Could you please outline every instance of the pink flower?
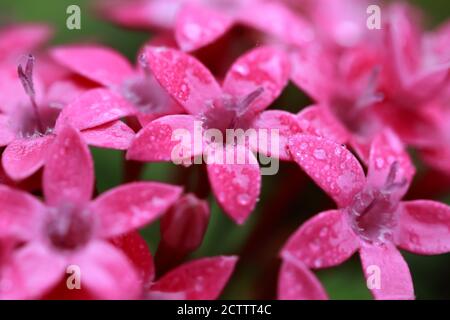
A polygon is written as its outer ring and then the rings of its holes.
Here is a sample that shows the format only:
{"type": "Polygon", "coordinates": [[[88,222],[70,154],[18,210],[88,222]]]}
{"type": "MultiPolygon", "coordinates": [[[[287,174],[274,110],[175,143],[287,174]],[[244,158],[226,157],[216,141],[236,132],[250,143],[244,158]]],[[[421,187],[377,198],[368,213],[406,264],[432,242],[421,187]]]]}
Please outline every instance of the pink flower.
{"type": "Polygon", "coordinates": [[[93,162],[87,146],[78,132],[69,126],[62,127],[54,142],[46,153],[46,163],[43,175],[43,190],[45,204],[28,194],[3,186],[0,187],[0,196],[2,204],[0,211],[0,234],[1,244],[12,242],[17,245],[6,257],[1,268],[1,280],[3,285],[0,290],[0,297],[10,299],[39,297],[47,293],[62,280],[69,265],[78,266],[81,273],[81,285],[95,297],[107,299],[135,298],[139,296],[142,284],[135,268],[124,254],[110,243],[110,239],[137,229],[153,221],[163,214],[177,200],[182,190],[178,187],[159,183],[143,182],[123,185],[107,192],[91,202],[94,185],[93,162]]]}
{"type": "Polygon", "coordinates": [[[365,275],[370,281],[372,266],[380,269],[380,287],[369,287],[376,299],[409,299],[414,298],[411,276],[407,265],[396,246],[415,253],[429,255],[450,252],[450,207],[441,203],[427,200],[401,201],[408,188],[414,174],[414,168],[400,141],[392,132],[385,131],[374,139],[370,153],[368,173],[366,179],[363,169],[355,157],[344,147],[330,140],[319,137],[299,135],[292,139],[289,146],[295,160],[316,183],[335,200],[339,209],[322,212],[305,223],[292,235],[282,251],[282,258],[301,261],[311,268],[321,268],[335,266],[348,259],[355,251],[359,250],[365,275]]]}
{"type": "MultiPolygon", "coordinates": [[[[228,129],[279,129],[280,139],[279,158],[285,160],[291,159],[286,149],[287,137],[299,130],[295,116],[283,111],[264,111],[281,92],[287,82],[288,74],[288,66],[286,58],[283,53],[271,47],[261,47],[253,50],[238,59],[230,69],[221,87],[207,69],[193,57],[176,50],[157,47],[148,47],[145,52],[150,68],[161,85],[188,111],[190,115],[178,115],[162,117],[150,123],[138,133],[127,153],[127,159],[142,161],[171,161],[174,148],[180,143],[172,138],[172,131],[181,128],[195,136],[195,121],[199,121],[204,129],[216,129],[223,133],[228,129]]],[[[245,164],[223,164],[213,163],[207,164],[209,179],[216,198],[224,210],[237,223],[242,224],[255,206],[259,195],[261,178],[256,158],[250,150],[267,154],[268,150],[257,141],[249,145],[247,141],[221,146],[208,141],[203,135],[200,142],[205,147],[198,150],[194,146],[195,142],[189,141],[190,156],[194,157],[201,156],[203,152],[208,156],[209,150],[229,157],[238,153],[246,155],[245,164]]]]}
{"type": "Polygon", "coordinates": [[[217,299],[227,283],[233,271],[237,258],[234,256],[217,256],[219,257],[204,258],[188,262],[179,266],[165,274],[154,283],[150,285],[149,289],[145,293],[146,299],[171,300],[213,300],[217,299]]]}
{"type": "Polygon", "coordinates": [[[137,69],[133,68],[127,60],[118,53],[109,48],[96,45],[70,45],[56,48],[51,51],[51,55],[57,62],[71,70],[71,71],[110,89],[120,95],[134,107],[134,112],[138,117],[142,125],[144,125],[152,120],[164,115],[182,113],[182,109],[166,92],[158,83],[147,66],[148,62],[145,57],[141,57],[137,69]]]}
{"type": "MultiPolygon", "coordinates": [[[[133,114],[133,108],[117,94],[105,89],[96,89],[88,91],[75,99],[61,110],[59,104],[55,107],[49,99],[38,78],[33,75],[33,69],[34,57],[30,56],[25,67],[19,66],[19,78],[13,70],[7,67],[0,78],[0,142],[0,146],[6,146],[2,156],[2,164],[7,175],[14,180],[21,180],[30,176],[42,167],[47,149],[54,140],[59,128],[64,124],[70,123],[74,127],[82,131],[84,138],[91,145],[122,150],[128,147],[134,132],[119,119],[133,114]]],[[[59,95],[72,93],[60,90],[59,95]]]]}
{"type": "Polygon", "coordinates": [[[238,24],[253,28],[282,41],[291,44],[302,45],[311,41],[314,35],[310,24],[291,11],[282,3],[278,1],[244,0],[233,0],[224,2],[220,0],[206,1],[202,0],[190,1],[179,0],[175,1],[149,0],[145,1],[136,1],[128,2],[118,1],[116,5],[109,4],[101,9],[106,17],[123,25],[135,27],[141,27],[174,30],[176,39],[180,48],[185,51],[193,51],[212,43],[225,34],[234,26],[238,24]]]}

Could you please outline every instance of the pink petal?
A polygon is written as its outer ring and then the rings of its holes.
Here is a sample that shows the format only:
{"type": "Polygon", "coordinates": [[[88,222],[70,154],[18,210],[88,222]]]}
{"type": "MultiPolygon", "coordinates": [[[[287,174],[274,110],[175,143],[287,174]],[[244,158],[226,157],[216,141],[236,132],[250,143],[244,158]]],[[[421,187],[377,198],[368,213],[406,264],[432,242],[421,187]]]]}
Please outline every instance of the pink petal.
{"type": "Polygon", "coordinates": [[[402,202],[400,212],[396,237],[396,242],[400,247],[412,252],[419,254],[440,254],[450,252],[450,207],[442,203],[428,200],[417,200],[413,201],[402,202]]]}
{"type": "Polygon", "coordinates": [[[100,218],[100,233],[105,237],[109,237],[135,230],[146,225],[160,217],[178,198],[182,191],[180,187],[154,182],[138,182],[123,185],[115,188],[99,196],[91,205],[91,209],[100,218]]]}
{"type": "Polygon", "coordinates": [[[145,51],[147,62],[154,75],[158,81],[167,91],[176,100],[190,113],[195,115],[200,113],[215,99],[221,97],[221,89],[214,77],[207,68],[200,63],[196,58],[180,51],[173,49],[162,47],[156,47],[148,46],[145,51]]]}
{"type": "Polygon", "coordinates": [[[134,108],[125,100],[117,94],[107,89],[94,89],[86,92],[77,99],[65,107],[58,118],[56,126],[57,130],[61,127],[69,124],[76,129],[81,130],[95,127],[134,114],[135,112],[134,108]]]}
{"type": "Polygon", "coordinates": [[[375,285],[376,281],[370,281],[379,274],[380,278],[380,288],[374,287],[370,290],[375,299],[391,299],[395,300],[402,299],[414,299],[414,290],[410,272],[408,266],[398,250],[392,244],[378,245],[372,245],[366,244],[361,247],[360,254],[364,273],[366,278],[370,284],[375,285]]]}
{"type": "Polygon", "coordinates": [[[16,59],[20,58],[20,55],[27,54],[46,42],[52,36],[52,31],[49,26],[42,24],[18,24],[3,28],[0,31],[0,61],[11,59],[12,62],[16,62],[16,59]]]}
{"type": "Polygon", "coordinates": [[[15,240],[27,240],[33,237],[37,231],[36,225],[42,217],[42,215],[45,211],[45,209],[41,202],[24,192],[13,189],[0,184],[0,238],[10,237],[15,240]]]}
{"type": "Polygon", "coordinates": [[[219,38],[229,30],[233,24],[233,19],[227,15],[215,10],[210,9],[206,6],[202,6],[190,4],[186,4],[179,10],[175,27],[175,36],[178,44],[183,51],[193,51],[209,44],[213,42],[219,38]]]}
{"type": "Polygon", "coordinates": [[[279,2],[273,1],[269,2],[255,1],[254,4],[244,7],[238,17],[240,22],[261,31],[289,44],[292,44],[301,46],[310,43],[314,38],[314,31],[310,23],[300,16],[293,13],[293,11],[279,2]]]}
{"type": "Polygon", "coordinates": [[[137,299],[141,292],[140,280],[136,270],[125,255],[111,244],[101,241],[97,241],[88,245],[87,248],[79,252],[79,254],[70,259],[70,263],[80,266],[81,276],[81,286],[85,288],[96,297],[99,299],[137,299]]]}
{"type": "Polygon", "coordinates": [[[295,260],[283,259],[280,271],[278,283],[278,300],[327,300],[328,298],[324,288],[315,276],[301,261],[295,260]]]}
{"type": "Polygon", "coordinates": [[[83,130],[81,133],[83,137],[87,144],[98,147],[120,150],[126,150],[128,149],[135,134],[133,130],[121,121],[117,120],[89,129],[83,130]]]}
{"type": "MultiPolygon", "coordinates": [[[[180,160],[185,159],[189,159],[202,153],[201,144],[197,149],[194,144],[196,134],[200,135],[200,141],[202,138],[201,133],[196,133],[195,123],[195,117],[188,115],[172,115],[160,118],[150,123],[137,134],[132,142],[127,154],[127,159],[142,161],[170,161],[179,156],[180,160]],[[176,153],[177,149],[185,152],[182,154],[176,153]]],[[[202,128],[200,126],[197,130],[202,128]]]]}
{"type": "Polygon", "coordinates": [[[180,266],[166,274],[152,286],[150,292],[155,291],[171,293],[178,293],[183,294],[183,299],[190,300],[214,300],[218,298],[221,292],[226,285],[233,271],[237,258],[233,256],[218,256],[220,257],[205,258],[189,262],[180,266]]]}
{"type": "Polygon", "coordinates": [[[21,180],[30,176],[40,169],[44,163],[45,157],[48,152],[48,149],[54,141],[54,135],[47,135],[43,136],[39,136],[30,138],[18,139],[15,140],[8,145],[4,151],[2,157],[2,164],[8,176],[14,180],[21,180]]]}
{"type": "Polygon", "coordinates": [[[273,47],[264,46],[252,50],[242,56],[232,65],[225,78],[223,88],[225,92],[237,98],[242,99],[254,91],[259,88],[265,89],[260,96],[252,103],[251,109],[258,110],[262,110],[268,107],[280,94],[287,84],[289,76],[289,64],[288,59],[283,52],[273,47]]]}
{"type": "Polygon", "coordinates": [[[46,163],[43,175],[43,192],[45,196],[46,203],[52,206],[59,205],[63,202],[71,201],[74,204],[83,204],[91,199],[94,185],[94,174],[93,161],[91,155],[87,146],[78,132],[68,126],[61,129],[52,145],[46,151],[46,163]]]}
{"type": "Polygon", "coordinates": [[[59,63],[68,68],[72,71],[105,86],[109,86],[120,85],[126,79],[134,74],[134,70],[128,61],[117,52],[109,48],[96,45],[83,46],[77,45],[63,46],[55,48],[51,52],[52,57],[59,63]]]}
{"type": "Polygon", "coordinates": [[[346,129],[331,112],[328,107],[320,105],[315,105],[306,108],[297,114],[298,121],[302,130],[305,134],[310,134],[325,137],[340,143],[344,143],[348,142],[350,133],[346,129]]]}
{"type": "Polygon", "coordinates": [[[358,161],[346,147],[335,142],[321,137],[304,135],[297,135],[290,140],[289,144],[289,148],[293,158],[300,166],[327,194],[333,198],[340,208],[348,206],[352,201],[354,196],[361,191],[365,184],[365,179],[364,172],[358,161]]]}
{"type": "MultiPolygon", "coordinates": [[[[227,214],[238,224],[243,224],[256,205],[260,193],[261,183],[261,176],[258,163],[252,152],[242,145],[236,146],[227,146],[225,150],[221,149],[215,152],[223,152],[223,159],[231,159],[234,161],[213,161],[217,163],[207,164],[207,170],[211,186],[217,201],[227,214]],[[238,162],[238,160],[235,156],[241,157],[242,161],[238,162]]],[[[212,155],[208,155],[209,160],[212,155]]]]}
{"type": "Polygon", "coordinates": [[[8,145],[8,144],[16,138],[16,133],[13,129],[11,125],[9,117],[3,114],[0,114],[0,147],[8,145]]]}
{"type": "Polygon", "coordinates": [[[159,29],[172,29],[174,26],[177,12],[181,3],[179,0],[166,0],[138,1],[120,0],[112,2],[111,0],[100,2],[100,10],[103,16],[112,21],[122,26],[132,28],[141,28],[153,30],[154,28],[159,29]]]}
{"type": "Polygon", "coordinates": [[[324,268],[339,265],[348,259],[359,248],[359,242],[358,238],[354,233],[351,228],[345,212],[340,210],[331,210],[320,213],[303,224],[290,238],[282,251],[283,258],[296,259],[304,262],[310,268],[324,268]]]}
{"type": "Polygon", "coordinates": [[[334,76],[332,61],[326,51],[318,46],[310,45],[298,50],[293,51],[290,56],[292,69],[291,74],[291,79],[298,87],[306,92],[313,99],[320,102],[326,101],[329,97],[333,83],[330,81],[334,76]]]}
{"type": "Polygon", "coordinates": [[[266,134],[256,141],[252,141],[253,143],[252,149],[265,155],[281,159],[282,160],[290,160],[291,158],[288,148],[288,139],[292,136],[301,132],[301,130],[295,115],[284,111],[270,110],[263,112],[257,117],[252,126],[257,130],[261,129],[265,130],[266,134]],[[276,134],[279,138],[278,139],[279,146],[272,146],[271,136],[276,134]]]}
{"type": "Polygon", "coordinates": [[[122,250],[135,267],[139,274],[142,284],[145,285],[153,281],[155,270],[153,258],[146,242],[144,238],[137,232],[134,231],[132,232],[115,237],[110,240],[116,247],[122,250]]]}
{"type": "Polygon", "coordinates": [[[66,266],[64,259],[56,255],[44,246],[38,243],[28,244],[14,252],[6,265],[2,269],[2,286],[0,286],[0,299],[35,299],[45,294],[49,291],[63,278],[66,266]]]}
{"type": "Polygon", "coordinates": [[[386,183],[388,177],[392,170],[396,170],[394,182],[403,186],[393,189],[396,198],[401,199],[408,189],[409,186],[415,173],[415,169],[409,156],[405,149],[405,147],[396,135],[389,130],[385,130],[374,138],[370,149],[369,166],[367,180],[369,184],[378,188],[382,188],[386,183]],[[394,161],[396,167],[392,168],[394,161]]]}

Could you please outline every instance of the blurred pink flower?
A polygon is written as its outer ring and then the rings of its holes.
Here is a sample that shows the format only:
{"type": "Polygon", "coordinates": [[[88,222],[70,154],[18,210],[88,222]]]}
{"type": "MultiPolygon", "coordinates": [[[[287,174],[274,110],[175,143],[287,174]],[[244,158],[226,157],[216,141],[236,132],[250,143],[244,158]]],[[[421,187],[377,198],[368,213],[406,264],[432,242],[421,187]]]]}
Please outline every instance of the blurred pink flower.
{"type": "Polygon", "coordinates": [[[0,297],[5,299],[36,298],[46,294],[61,281],[69,265],[79,266],[81,273],[81,285],[97,298],[113,299],[136,298],[140,295],[142,284],[135,268],[125,254],[107,240],[137,229],[153,221],[163,214],[177,199],[181,192],[181,188],[160,183],[146,182],[126,184],[111,190],[91,201],[94,184],[93,162],[87,146],[78,132],[69,126],[62,127],[54,142],[46,152],[46,163],[43,175],[43,192],[45,199],[45,204],[25,193],[0,185],[0,196],[2,204],[0,211],[0,242],[20,244],[4,258],[1,268],[1,280],[3,285],[0,289],[0,297]]]}
{"type": "Polygon", "coordinates": [[[450,251],[450,207],[441,203],[427,200],[401,201],[409,186],[415,171],[413,166],[402,144],[394,134],[389,131],[385,131],[374,139],[370,154],[368,174],[366,179],[363,169],[355,157],[344,147],[330,140],[320,137],[298,135],[291,140],[290,149],[295,160],[316,183],[336,201],[338,209],[320,213],[301,226],[291,237],[282,251],[282,257],[290,259],[298,259],[311,268],[321,268],[335,266],[348,259],[355,251],[359,250],[365,275],[369,278],[368,267],[374,265],[381,269],[381,288],[370,288],[374,297],[380,299],[409,299],[414,298],[413,286],[408,266],[395,246],[418,254],[438,254],[450,251]]]}

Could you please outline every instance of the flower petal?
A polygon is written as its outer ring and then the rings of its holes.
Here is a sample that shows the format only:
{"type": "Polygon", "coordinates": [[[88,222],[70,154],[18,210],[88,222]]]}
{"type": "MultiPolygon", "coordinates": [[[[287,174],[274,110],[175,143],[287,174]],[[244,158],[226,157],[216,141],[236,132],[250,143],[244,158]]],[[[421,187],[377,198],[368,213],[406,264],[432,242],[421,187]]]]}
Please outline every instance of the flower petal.
{"type": "Polygon", "coordinates": [[[358,161],[348,149],[341,145],[333,141],[321,137],[306,135],[297,135],[290,140],[289,144],[289,148],[293,158],[300,166],[329,196],[333,198],[340,208],[348,206],[351,202],[355,194],[361,191],[365,184],[365,179],[364,172],[358,161]]]}
{"type": "Polygon", "coordinates": [[[284,88],[287,84],[289,77],[289,64],[287,56],[280,50],[276,48],[267,46],[262,46],[248,52],[239,58],[234,63],[226,75],[223,86],[225,92],[239,99],[242,99],[259,88],[265,89],[254,101],[251,105],[250,109],[259,111],[268,107],[281,93],[284,88]]]}
{"type": "Polygon", "coordinates": [[[120,150],[126,150],[128,149],[135,134],[134,131],[123,122],[119,120],[117,120],[89,129],[81,131],[83,137],[87,144],[98,147],[120,150]]]}
{"type": "Polygon", "coordinates": [[[370,290],[375,299],[383,300],[414,299],[414,290],[410,272],[408,266],[398,250],[392,244],[378,245],[373,245],[365,244],[360,248],[360,253],[363,270],[370,290]]]}
{"type": "Polygon", "coordinates": [[[115,245],[118,248],[122,250],[129,259],[134,265],[138,272],[143,286],[153,281],[155,273],[155,267],[153,262],[153,258],[146,242],[144,238],[137,232],[134,231],[129,233],[114,237],[115,238],[110,239],[111,243],[115,245]]]}
{"type": "Polygon", "coordinates": [[[155,182],[138,182],[123,185],[113,189],[101,195],[93,201],[90,208],[99,218],[99,224],[100,232],[103,237],[109,237],[129,232],[149,224],[163,214],[178,198],[183,190],[179,187],[155,182]]]}
{"type": "Polygon", "coordinates": [[[49,26],[42,24],[37,24],[18,24],[3,28],[0,32],[0,61],[4,61],[9,59],[13,62],[23,54],[27,54],[46,42],[51,37],[52,31],[49,26]]]}
{"type": "Polygon", "coordinates": [[[282,251],[282,257],[286,258],[301,260],[310,268],[324,268],[338,265],[347,260],[359,248],[359,241],[356,235],[352,231],[344,211],[338,210],[331,210],[320,213],[303,224],[290,238],[282,251]]]}
{"type": "Polygon", "coordinates": [[[38,243],[28,244],[14,252],[7,263],[2,268],[2,275],[0,289],[0,299],[36,299],[50,291],[63,277],[66,265],[64,259],[50,251],[42,245],[38,243]]]}
{"type": "Polygon", "coordinates": [[[11,128],[9,117],[3,114],[0,114],[0,147],[8,145],[8,144],[16,138],[16,134],[12,127],[11,128]]]}
{"type": "Polygon", "coordinates": [[[156,47],[148,46],[145,50],[146,61],[158,81],[167,91],[176,100],[190,113],[195,115],[200,113],[217,98],[221,96],[221,88],[209,70],[194,57],[177,50],[164,47],[156,47]]]}
{"type": "Polygon", "coordinates": [[[178,13],[175,28],[175,36],[178,44],[183,51],[193,51],[209,44],[213,42],[229,30],[233,24],[233,19],[227,15],[215,10],[211,9],[206,6],[202,6],[190,4],[187,4],[182,7],[178,13]]]}
{"type": "Polygon", "coordinates": [[[261,176],[258,162],[250,150],[243,146],[240,145],[236,146],[228,146],[224,149],[217,148],[215,152],[223,152],[223,161],[210,161],[212,152],[208,154],[208,159],[207,170],[211,186],[218,202],[227,214],[238,224],[243,224],[256,205],[260,193],[261,183],[261,176]]]}
{"type": "Polygon", "coordinates": [[[233,256],[218,256],[220,257],[204,258],[186,263],[180,266],[166,274],[151,287],[150,292],[179,293],[183,295],[183,299],[190,300],[213,300],[218,298],[221,292],[226,285],[233,271],[237,258],[233,256]]]}
{"type": "Polygon", "coordinates": [[[310,97],[319,102],[327,101],[329,97],[332,85],[331,80],[334,77],[332,61],[328,56],[325,50],[315,45],[311,45],[305,47],[300,50],[296,50],[290,54],[292,70],[291,75],[291,79],[298,87],[306,92],[310,97]]]}
{"type": "Polygon", "coordinates": [[[84,287],[98,299],[138,299],[142,289],[139,277],[134,267],[125,255],[111,244],[101,241],[97,241],[90,244],[76,256],[69,260],[70,264],[78,265],[81,272],[81,287],[84,287]]]}
{"type": "Polygon", "coordinates": [[[254,1],[253,4],[244,7],[238,17],[240,22],[275,37],[280,40],[290,44],[302,46],[311,42],[314,38],[314,31],[311,25],[299,15],[295,15],[292,11],[280,2],[272,1],[270,2],[254,1]]]}
{"type": "Polygon", "coordinates": [[[301,130],[295,115],[284,111],[270,110],[261,113],[255,120],[252,126],[258,131],[258,141],[251,140],[253,143],[252,149],[265,155],[281,159],[282,160],[290,160],[291,158],[288,148],[288,139],[292,136],[301,132],[301,130]],[[265,134],[260,134],[262,133],[259,129],[265,130],[265,134]],[[279,136],[278,140],[275,136],[275,135],[279,136]]]}
{"type": "Polygon", "coordinates": [[[413,201],[402,202],[398,223],[398,228],[396,232],[396,242],[400,247],[412,252],[419,254],[440,254],[450,252],[450,207],[442,203],[428,200],[417,200],[413,201]]]}
{"type": "Polygon", "coordinates": [[[323,287],[319,281],[315,276],[301,261],[294,259],[293,260],[284,258],[281,266],[278,283],[278,300],[327,300],[328,297],[323,287]]]}
{"type": "Polygon", "coordinates": [[[70,201],[74,204],[81,204],[90,200],[93,192],[94,182],[94,176],[93,161],[91,155],[87,146],[78,132],[71,127],[68,126],[61,129],[52,145],[47,150],[46,162],[43,175],[43,191],[47,204],[52,205],[59,205],[65,201],[70,201]]]}
{"type": "Polygon", "coordinates": [[[80,130],[91,128],[134,114],[135,112],[134,108],[125,100],[119,95],[107,89],[94,89],[86,92],[77,99],[68,105],[64,107],[57,120],[56,129],[68,124],[77,129],[80,130]]]}
{"type": "Polygon", "coordinates": [[[33,236],[37,230],[36,225],[45,210],[41,202],[24,192],[0,185],[0,238],[11,238],[15,240],[27,240],[33,237],[33,236]]]}
{"type": "Polygon", "coordinates": [[[5,171],[9,177],[16,181],[24,179],[30,176],[40,169],[44,163],[45,157],[48,152],[48,149],[54,141],[54,135],[47,135],[30,138],[18,139],[11,142],[4,151],[2,157],[2,163],[5,171]]]}
{"type": "Polygon", "coordinates": [[[310,134],[325,137],[340,143],[346,143],[349,141],[350,133],[341,124],[326,106],[319,105],[315,105],[306,108],[297,114],[298,121],[302,130],[305,134],[310,134]]]}
{"type": "Polygon", "coordinates": [[[195,127],[195,117],[188,115],[173,115],[160,118],[150,123],[137,133],[127,153],[127,159],[142,161],[172,161],[176,158],[183,159],[189,159],[202,153],[201,146],[202,135],[201,132],[195,133],[203,128],[200,126],[195,127]],[[194,144],[196,135],[199,135],[200,142],[198,148],[194,144]],[[182,155],[175,151],[178,151],[184,151],[182,155]]]}
{"type": "Polygon", "coordinates": [[[117,52],[111,49],[97,45],[82,46],[80,45],[69,45],[55,48],[51,52],[51,56],[59,63],[68,68],[72,71],[105,86],[109,86],[120,85],[126,78],[130,77],[134,74],[134,70],[128,61],[117,52]]]}
{"type": "Polygon", "coordinates": [[[368,184],[378,188],[382,188],[388,179],[395,179],[391,182],[399,185],[399,187],[393,188],[392,194],[398,199],[401,199],[408,189],[415,173],[415,169],[409,156],[405,149],[405,147],[398,137],[391,130],[385,130],[374,138],[370,149],[369,164],[367,179],[368,184]]]}

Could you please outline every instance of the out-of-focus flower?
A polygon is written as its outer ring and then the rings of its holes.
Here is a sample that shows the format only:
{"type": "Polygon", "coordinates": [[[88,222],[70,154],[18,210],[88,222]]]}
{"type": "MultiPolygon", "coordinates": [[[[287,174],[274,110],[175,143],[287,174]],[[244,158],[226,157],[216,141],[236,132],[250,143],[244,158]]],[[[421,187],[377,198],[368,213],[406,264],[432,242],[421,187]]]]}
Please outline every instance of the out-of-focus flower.
{"type": "Polygon", "coordinates": [[[43,189],[45,204],[30,195],[4,186],[0,186],[0,196],[2,204],[0,211],[0,243],[13,243],[17,246],[2,259],[0,297],[5,299],[36,298],[46,294],[62,280],[69,265],[78,266],[81,273],[81,285],[95,297],[108,299],[137,298],[141,292],[142,284],[136,269],[125,254],[112,245],[108,240],[137,229],[153,221],[163,214],[177,199],[181,192],[181,188],[161,183],[145,182],[126,184],[111,190],[91,201],[94,184],[93,162],[87,146],[76,129],[66,126],[60,130],[55,140],[46,152],[47,158],[43,176],[43,189]]]}
{"type": "MultiPolygon", "coordinates": [[[[174,148],[180,143],[172,137],[173,131],[181,128],[187,130],[193,138],[199,134],[194,131],[196,121],[200,122],[203,128],[219,130],[225,136],[226,129],[262,129],[266,130],[279,129],[280,147],[273,154],[284,160],[290,159],[287,149],[287,138],[300,130],[295,115],[282,111],[264,111],[282,91],[288,80],[288,64],[285,55],[280,51],[272,47],[259,47],[240,57],[230,69],[221,87],[207,69],[193,57],[176,50],[157,47],[148,47],[145,52],[149,66],[158,81],[187,111],[190,115],[178,115],[162,117],[150,123],[137,134],[127,153],[127,159],[142,161],[172,161],[174,148]]],[[[199,157],[204,151],[206,156],[213,156],[210,151],[216,154],[221,153],[224,159],[231,159],[232,155],[245,154],[245,163],[227,164],[207,163],[207,169],[212,188],[219,203],[235,222],[242,224],[255,206],[259,195],[261,178],[257,161],[252,152],[261,152],[270,155],[266,144],[255,141],[249,143],[246,139],[238,139],[237,143],[216,144],[201,135],[200,144],[204,146],[199,151],[189,139],[191,153],[187,157],[199,157]]]]}
{"type": "Polygon", "coordinates": [[[385,131],[374,139],[371,149],[367,179],[357,159],[344,147],[330,140],[320,137],[298,135],[291,140],[290,149],[295,160],[316,183],[335,200],[339,209],[323,212],[309,220],[292,235],[282,252],[282,256],[291,259],[298,259],[311,268],[321,268],[335,266],[348,259],[355,251],[359,250],[365,275],[371,277],[370,266],[377,266],[380,271],[380,287],[370,287],[371,291],[376,299],[409,299],[414,298],[413,286],[408,266],[395,246],[419,254],[438,254],[450,251],[450,207],[438,202],[426,200],[400,201],[407,190],[415,171],[402,144],[392,132],[385,131]]]}

